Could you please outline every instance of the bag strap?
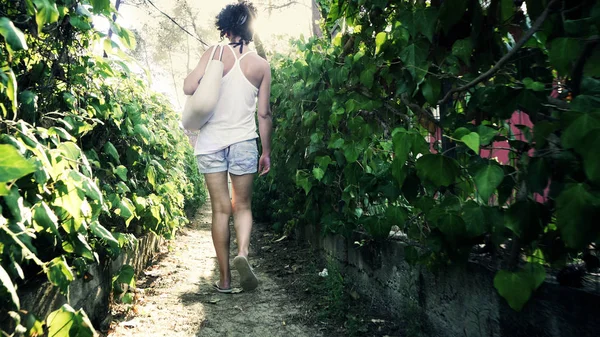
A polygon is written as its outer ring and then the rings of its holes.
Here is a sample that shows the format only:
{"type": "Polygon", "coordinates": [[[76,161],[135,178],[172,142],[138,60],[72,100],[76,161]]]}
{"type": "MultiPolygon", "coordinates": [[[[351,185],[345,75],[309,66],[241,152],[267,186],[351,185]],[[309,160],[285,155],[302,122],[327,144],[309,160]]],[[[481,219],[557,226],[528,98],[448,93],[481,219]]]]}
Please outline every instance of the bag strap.
{"type": "MultiPolygon", "coordinates": [[[[219,46],[220,45],[216,45],[213,49],[211,53],[210,58],[205,68],[205,74],[208,69],[210,63],[213,59],[216,51],[219,46]]],[[[221,58],[222,56],[222,49],[221,51],[221,58]]]]}
{"type": "Polygon", "coordinates": [[[219,58],[220,61],[222,61],[223,54],[224,50],[224,46],[221,46],[221,50],[219,58]]]}

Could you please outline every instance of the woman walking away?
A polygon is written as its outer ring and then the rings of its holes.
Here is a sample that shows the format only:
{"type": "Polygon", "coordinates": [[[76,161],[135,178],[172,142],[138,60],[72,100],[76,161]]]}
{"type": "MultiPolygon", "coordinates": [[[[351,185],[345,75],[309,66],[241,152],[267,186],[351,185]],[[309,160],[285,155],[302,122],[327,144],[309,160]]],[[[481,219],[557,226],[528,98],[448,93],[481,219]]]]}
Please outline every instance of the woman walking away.
{"type": "Polygon", "coordinates": [[[195,152],[200,172],[204,174],[211,201],[212,211],[212,237],[217,256],[221,280],[215,282],[214,286],[217,291],[227,293],[232,290],[229,260],[230,237],[229,218],[233,213],[238,249],[238,255],[234,258],[233,263],[240,276],[241,287],[245,290],[255,289],[258,285],[258,281],[251,268],[248,259],[249,242],[252,225],[251,200],[253,179],[258,170],[261,177],[270,171],[270,161],[272,121],[269,103],[270,99],[271,75],[269,63],[248,46],[253,38],[253,24],[256,17],[256,9],[251,3],[244,2],[226,6],[216,18],[216,27],[220,32],[221,38],[226,37],[230,43],[224,47],[214,46],[205,52],[197,66],[184,80],[184,91],[186,95],[192,95],[198,86],[210,57],[213,48],[217,48],[217,57],[223,50],[222,59],[224,66],[219,98],[212,117],[200,130],[195,147],[195,152]],[[262,148],[262,154],[258,160],[256,116],[254,115],[258,104],[258,126],[262,148]],[[228,173],[232,184],[232,196],[231,201],[228,188],[228,173]]]}

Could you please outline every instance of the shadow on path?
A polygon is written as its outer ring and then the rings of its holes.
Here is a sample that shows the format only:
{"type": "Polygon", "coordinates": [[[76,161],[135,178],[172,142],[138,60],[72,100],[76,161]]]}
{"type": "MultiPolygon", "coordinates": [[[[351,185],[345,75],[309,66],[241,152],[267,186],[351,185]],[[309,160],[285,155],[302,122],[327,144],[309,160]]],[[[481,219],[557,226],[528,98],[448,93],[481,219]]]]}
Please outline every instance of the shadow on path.
{"type": "MultiPolygon", "coordinates": [[[[254,258],[251,247],[250,260],[260,281],[259,288],[254,291],[234,294],[221,294],[214,291],[212,285],[218,277],[218,270],[210,230],[210,205],[206,204],[198,213],[190,225],[180,231],[176,239],[163,248],[164,256],[155,264],[146,270],[138,282],[135,305],[126,307],[127,313],[125,322],[114,322],[108,336],[114,337],[127,336],[276,336],[320,336],[324,335],[314,326],[307,326],[293,318],[303,311],[302,303],[289,295],[284,287],[280,285],[267,273],[261,268],[260,259],[254,258]]],[[[233,269],[233,286],[239,285],[237,274],[233,269]]],[[[235,256],[233,248],[231,256],[235,256]]]]}

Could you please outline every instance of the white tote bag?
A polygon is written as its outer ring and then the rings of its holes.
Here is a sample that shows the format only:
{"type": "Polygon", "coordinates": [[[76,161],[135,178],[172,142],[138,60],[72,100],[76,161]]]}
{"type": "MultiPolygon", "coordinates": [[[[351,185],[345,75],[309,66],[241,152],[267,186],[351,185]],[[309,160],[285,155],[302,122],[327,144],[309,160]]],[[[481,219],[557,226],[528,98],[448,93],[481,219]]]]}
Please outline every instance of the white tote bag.
{"type": "Polygon", "coordinates": [[[205,72],[194,94],[188,97],[182,113],[182,124],[185,129],[194,131],[199,129],[212,117],[214,109],[218,100],[223,72],[224,66],[222,61],[223,47],[221,46],[221,52],[218,60],[214,60],[214,55],[219,46],[216,46],[213,50],[210,58],[205,69],[205,72]]]}

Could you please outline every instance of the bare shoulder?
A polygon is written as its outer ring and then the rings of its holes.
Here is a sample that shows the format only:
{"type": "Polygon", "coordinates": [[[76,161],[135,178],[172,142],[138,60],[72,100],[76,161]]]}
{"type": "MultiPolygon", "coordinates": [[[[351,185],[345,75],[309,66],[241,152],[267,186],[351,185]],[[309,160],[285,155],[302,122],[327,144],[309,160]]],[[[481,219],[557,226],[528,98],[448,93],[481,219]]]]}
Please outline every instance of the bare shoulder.
{"type": "Polygon", "coordinates": [[[269,70],[270,69],[270,65],[269,62],[259,55],[257,54],[259,53],[254,53],[254,55],[252,55],[254,62],[257,66],[257,68],[261,69],[263,71],[269,70]]]}

